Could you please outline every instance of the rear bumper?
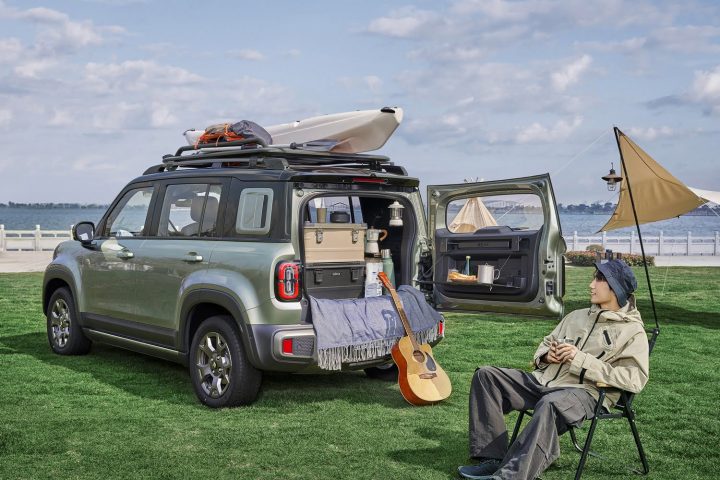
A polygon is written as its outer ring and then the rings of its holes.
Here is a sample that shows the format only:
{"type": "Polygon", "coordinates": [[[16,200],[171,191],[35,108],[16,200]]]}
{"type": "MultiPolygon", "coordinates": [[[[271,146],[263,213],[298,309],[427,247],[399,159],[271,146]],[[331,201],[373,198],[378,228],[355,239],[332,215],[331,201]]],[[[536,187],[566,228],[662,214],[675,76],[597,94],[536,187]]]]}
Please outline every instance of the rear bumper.
{"type": "MultiPolygon", "coordinates": [[[[250,325],[256,348],[256,357],[253,362],[255,367],[263,371],[317,373],[327,373],[329,372],[318,367],[316,336],[313,326],[309,324],[300,325],[250,325]],[[293,348],[292,353],[283,350],[283,341],[292,340],[293,348]]],[[[342,370],[357,370],[386,364],[392,360],[390,354],[373,360],[355,363],[343,364],[342,370]]],[[[441,336],[429,345],[434,346],[442,340],[441,336]]]]}

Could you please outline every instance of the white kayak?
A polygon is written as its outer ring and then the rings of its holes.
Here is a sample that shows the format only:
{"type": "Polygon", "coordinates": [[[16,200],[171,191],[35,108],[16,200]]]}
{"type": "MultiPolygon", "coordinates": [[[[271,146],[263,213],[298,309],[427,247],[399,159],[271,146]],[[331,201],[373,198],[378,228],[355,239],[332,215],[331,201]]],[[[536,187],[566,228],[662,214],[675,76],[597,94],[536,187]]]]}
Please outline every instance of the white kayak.
{"type": "MultiPolygon", "coordinates": [[[[389,108],[348,112],[324,115],[305,119],[289,123],[264,127],[272,137],[274,145],[302,144],[323,142],[329,145],[327,149],[332,152],[345,153],[358,153],[376,150],[382,147],[400,124],[403,117],[403,110],[397,107],[389,108]]],[[[189,130],[184,133],[189,145],[194,145],[203,131],[189,130]]]]}

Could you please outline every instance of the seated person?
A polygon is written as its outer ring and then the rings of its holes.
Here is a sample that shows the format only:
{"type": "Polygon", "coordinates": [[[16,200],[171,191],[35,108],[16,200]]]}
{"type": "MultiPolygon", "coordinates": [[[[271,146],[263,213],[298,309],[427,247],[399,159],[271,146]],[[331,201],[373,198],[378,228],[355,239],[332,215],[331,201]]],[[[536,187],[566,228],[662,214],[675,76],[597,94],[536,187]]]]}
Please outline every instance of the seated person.
{"type": "MultiPolygon", "coordinates": [[[[611,260],[604,263],[597,262],[594,277],[590,285],[591,307],[572,312],[564,317],[551,334],[546,336],[534,355],[535,370],[531,374],[521,370],[495,367],[482,367],[476,370],[471,387],[469,406],[469,425],[470,457],[481,462],[479,464],[459,467],[460,476],[470,479],[536,479],[559,455],[559,436],[571,427],[579,427],[584,420],[592,418],[599,394],[595,384],[599,381],[629,392],[639,392],[648,380],[649,344],[632,292],[638,287],[633,272],[622,260],[611,260]],[[534,409],[533,416],[510,448],[504,416],[512,410],[534,409]]],[[[604,407],[609,408],[619,400],[619,392],[608,392],[604,407]]]]}

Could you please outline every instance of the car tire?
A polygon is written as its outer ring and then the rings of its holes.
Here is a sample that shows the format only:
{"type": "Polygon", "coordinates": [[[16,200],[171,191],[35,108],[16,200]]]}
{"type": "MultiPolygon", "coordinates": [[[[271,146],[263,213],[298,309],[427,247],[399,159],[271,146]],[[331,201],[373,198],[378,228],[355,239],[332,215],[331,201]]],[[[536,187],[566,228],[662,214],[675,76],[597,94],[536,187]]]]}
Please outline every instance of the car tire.
{"type": "Polygon", "coordinates": [[[188,359],[190,377],[196,394],[200,402],[212,408],[225,408],[251,404],[256,400],[261,386],[262,373],[249,363],[237,329],[233,324],[235,320],[229,316],[213,316],[203,321],[193,336],[188,359]]]}
{"type": "Polygon", "coordinates": [[[369,378],[377,379],[385,381],[389,381],[396,382],[398,379],[398,368],[396,364],[392,362],[378,367],[373,367],[365,368],[364,371],[369,378]]]}
{"type": "Polygon", "coordinates": [[[61,355],[83,355],[88,353],[92,343],[84,334],[78,322],[78,315],[73,296],[67,287],[56,289],[50,299],[46,313],[47,323],[47,336],[52,351],[61,355]]]}

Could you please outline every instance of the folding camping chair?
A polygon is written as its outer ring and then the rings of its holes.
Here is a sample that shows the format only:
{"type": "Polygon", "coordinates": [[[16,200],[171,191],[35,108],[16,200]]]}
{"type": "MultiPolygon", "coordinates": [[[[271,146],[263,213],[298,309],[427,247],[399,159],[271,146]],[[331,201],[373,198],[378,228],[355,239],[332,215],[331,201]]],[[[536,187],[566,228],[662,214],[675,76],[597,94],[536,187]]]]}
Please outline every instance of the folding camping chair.
{"type": "MultiPolygon", "coordinates": [[[[621,396],[614,408],[618,412],[609,412],[602,406],[608,390],[619,390],[603,383],[596,383],[600,393],[593,417],[583,446],[578,442],[573,426],[568,429],[575,449],[582,455],[576,471],[575,480],[580,480],[588,455],[603,458],[602,456],[590,450],[594,434],[598,421],[606,419],[627,418],[638,452],[643,470],[633,469],[636,474],[645,475],[649,473],[649,466],[635,422],[635,410],[631,407],[636,394],[620,390],[621,396]]],[[[514,442],[518,434],[525,415],[532,416],[532,411],[524,410],[519,413],[510,441],[510,445],[514,442]]],[[[651,354],[659,333],[659,328],[654,328],[649,343],[649,352],[651,354]]]]}

